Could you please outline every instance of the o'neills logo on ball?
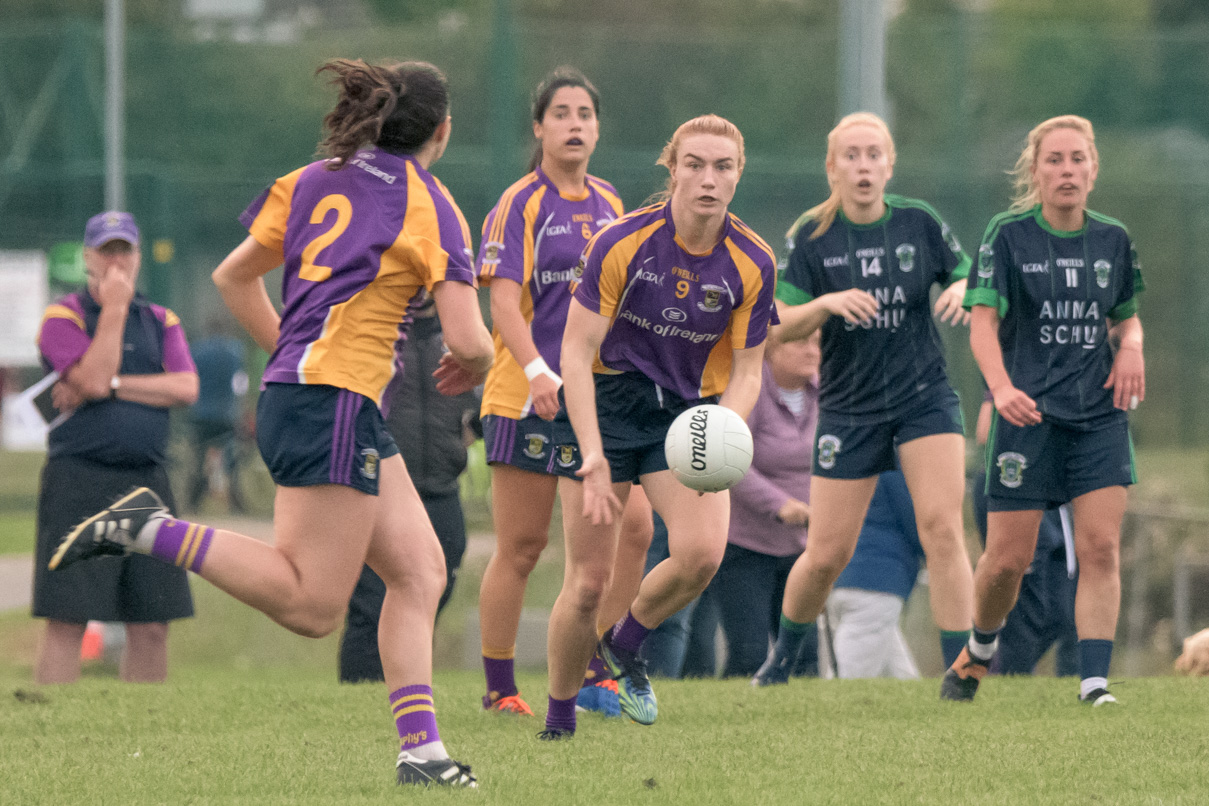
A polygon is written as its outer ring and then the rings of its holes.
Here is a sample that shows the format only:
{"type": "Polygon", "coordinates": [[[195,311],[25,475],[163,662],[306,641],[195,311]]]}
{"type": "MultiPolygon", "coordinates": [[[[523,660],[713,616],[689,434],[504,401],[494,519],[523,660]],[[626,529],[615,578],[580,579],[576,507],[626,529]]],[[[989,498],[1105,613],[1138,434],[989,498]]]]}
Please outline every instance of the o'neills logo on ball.
{"type": "Polygon", "coordinates": [[[691,452],[690,465],[695,471],[704,471],[706,467],[706,428],[708,420],[708,412],[701,410],[694,413],[690,419],[689,427],[691,452]]]}

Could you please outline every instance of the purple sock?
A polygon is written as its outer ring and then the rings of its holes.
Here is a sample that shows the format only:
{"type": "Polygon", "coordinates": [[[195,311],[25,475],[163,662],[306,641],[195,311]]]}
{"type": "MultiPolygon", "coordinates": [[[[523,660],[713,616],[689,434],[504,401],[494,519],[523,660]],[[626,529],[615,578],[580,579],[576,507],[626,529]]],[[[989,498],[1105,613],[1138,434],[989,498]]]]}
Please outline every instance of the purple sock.
{"type": "Polygon", "coordinates": [[[199,573],[215,532],[214,528],[181,520],[167,519],[158,526],[150,555],[156,558],[194,572],[199,573]]]}
{"type": "Polygon", "coordinates": [[[391,693],[389,697],[401,744],[401,750],[409,751],[419,746],[440,741],[436,722],[432,688],[426,685],[413,685],[401,688],[391,693]]]}
{"type": "Polygon", "coordinates": [[[546,728],[574,732],[576,727],[576,715],[575,708],[577,695],[563,701],[549,695],[548,700],[548,709],[546,719],[546,728]]]}
{"type": "Polygon", "coordinates": [[[599,655],[594,652],[587,668],[584,685],[591,685],[597,682],[609,679],[611,676],[599,655]]]}
{"type": "Polygon", "coordinates": [[[518,691],[514,676],[514,650],[499,652],[484,650],[483,661],[487,687],[487,694],[483,697],[484,708],[489,708],[493,702],[505,697],[516,695],[518,691]],[[494,657],[487,655],[489,651],[494,657]]]}
{"type": "Polygon", "coordinates": [[[627,652],[637,654],[644,640],[651,630],[637,621],[631,612],[627,611],[626,615],[613,629],[611,640],[613,646],[627,652]]]}

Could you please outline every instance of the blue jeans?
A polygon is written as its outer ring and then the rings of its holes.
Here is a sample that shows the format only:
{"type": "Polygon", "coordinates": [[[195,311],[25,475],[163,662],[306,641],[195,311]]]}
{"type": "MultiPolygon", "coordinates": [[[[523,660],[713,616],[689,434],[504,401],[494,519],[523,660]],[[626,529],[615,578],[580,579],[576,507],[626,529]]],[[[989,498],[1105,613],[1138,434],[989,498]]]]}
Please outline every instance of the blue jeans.
{"type": "MultiPolygon", "coordinates": [[[[711,677],[716,674],[714,637],[718,622],[717,607],[708,589],[699,598],[663,621],[644,641],[641,652],[648,662],[650,675],[678,679],[682,677],[711,677]]],[[[669,556],[667,526],[656,512],[654,518],[654,533],[647,557],[644,573],[648,572],[669,556]]]]}

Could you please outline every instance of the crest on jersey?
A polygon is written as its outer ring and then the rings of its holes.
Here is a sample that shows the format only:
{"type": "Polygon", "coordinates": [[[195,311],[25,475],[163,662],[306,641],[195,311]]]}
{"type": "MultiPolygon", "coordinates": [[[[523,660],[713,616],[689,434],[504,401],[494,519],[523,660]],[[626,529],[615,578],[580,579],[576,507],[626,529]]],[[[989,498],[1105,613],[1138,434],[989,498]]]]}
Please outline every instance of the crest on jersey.
{"type": "Polygon", "coordinates": [[[582,254],[577,264],[572,271],[573,281],[577,281],[581,280],[585,269],[585,256],[582,254]]]}
{"type": "Polygon", "coordinates": [[[575,454],[576,450],[575,446],[571,445],[562,445],[557,448],[556,460],[559,466],[563,468],[569,468],[574,466],[576,462],[575,454]]]}
{"type": "Polygon", "coordinates": [[[372,448],[368,448],[361,451],[362,463],[359,471],[362,476],[368,479],[376,479],[379,473],[380,459],[378,451],[372,448]]]}
{"type": "Polygon", "coordinates": [[[898,260],[899,268],[904,272],[909,272],[913,270],[915,263],[915,256],[916,250],[913,244],[905,243],[899,245],[895,251],[896,256],[898,260]]]}
{"type": "Polygon", "coordinates": [[[499,252],[502,245],[496,242],[492,242],[488,244],[484,254],[484,263],[493,263],[498,262],[499,256],[499,252]]]}
{"type": "Polygon", "coordinates": [[[1106,260],[1101,259],[1094,262],[1093,267],[1097,285],[1101,288],[1107,288],[1109,284],[1109,280],[1111,271],[1111,264],[1106,260]]]}
{"type": "Polygon", "coordinates": [[[1004,452],[997,457],[996,463],[1000,470],[1000,482],[1003,486],[1014,489],[1020,487],[1023,481],[1023,473],[1027,465],[1026,457],[1020,453],[1012,452],[1004,452]]]}
{"type": "Polygon", "coordinates": [[[993,249],[989,243],[985,243],[980,246],[978,256],[978,277],[985,279],[990,279],[993,275],[993,260],[994,254],[993,249]]]}
{"type": "Polygon", "coordinates": [[[703,285],[704,299],[698,303],[698,308],[706,312],[718,312],[721,308],[721,296],[725,290],[721,287],[712,285],[703,285]]]}
{"type": "Polygon", "coordinates": [[[532,459],[539,459],[544,458],[548,438],[544,435],[540,434],[526,434],[526,446],[523,450],[524,455],[532,459]]]}
{"type": "Polygon", "coordinates": [[[836,458],[842,447],[842,442],[838,437],[828,434],[818,438],[817,446],[819,466],[825,469],[830,469],[835,466],[836,458]]]}

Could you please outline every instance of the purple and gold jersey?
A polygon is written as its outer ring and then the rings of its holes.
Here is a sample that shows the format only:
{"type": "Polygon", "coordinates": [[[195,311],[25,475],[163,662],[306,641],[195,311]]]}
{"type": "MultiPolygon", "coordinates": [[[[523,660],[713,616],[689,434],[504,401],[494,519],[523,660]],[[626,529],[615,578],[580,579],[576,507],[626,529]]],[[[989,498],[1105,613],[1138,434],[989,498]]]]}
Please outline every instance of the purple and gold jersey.
{"type": "Polygon", "coordinates": [[[776,278],[775,256],[768,245],[733,214],[727,214],[719,242],[708,254],[691,254],[677,237],[669,205],[665,202],[634,211],[602,230],[588,245],[573,292],[574,298],[588,309],[612,320],[593,369],[598,373],[640,372],[659,386],[689,400],[721,394],[728,384],[734,350],[756,347],[765,340],[772,315],[776,278]]]}
{"type": "MultiPolygon", "coordinates": [[[[511,186],[485,219],[478,263],[479,277],[485,285],[498,276],[521,284],[521,309],[539,353],[556,374],[560,371],[561,344],[571,297],[570,286],[574,270],[590,237],[623,213],[622,202],[612,185],[595,177],[586,177],[587,190],[581,197],[564,197],[539,167],[511,186]]],[[[495,359],[485,383],[481,413],[518,418],[531,414],[528,383],[523,371],[495,329],[495,359]]]]}
{"type": "Polygon", "coordinates": [[[828,231],[813,239],[816,223],[804,215],[790,228],[785,272],[778,288],[778,299],[789,305],[801,305],[825,294],[857,288],[874,295],[881,307],[871,322],[853,325],[838,316],[829,316],[821,327],[820,410],[830,415],[844,417],[853,425],[885,422],[918,405],[921,395],[949,393],[942,344],[933,319],[930,292],[933,284],[947,285],[968,275],[970,260],[936,210],[921,201],[886,193],[886,211],[880,220],[866,225],[851,223],[840,210],[828,231]]]}
{"type": "Polygon", "coordinates": [[[1108,326],[1137,314],[1137,294],[1145,288],[1133,242],[1122,223],[1088,209],[1083,229],[1071,232],[1057,231],[1046,222],[1039,206],[1022,213],[1002,213],[990,221],[980,248],[977,273],[970,276],[964,302],[967,308],[978,305],[996,308],[1001,319],[998,335],[1005,365],[1013,384],[1032,398],[1043,416],[1067,425],[1089,424],[1116,412],[1112,400],[1113,390],[1104,388],[1114,360],[1108,340],[1108,326]]]}
{"type": "Polygon", "coordinates": [[[342,170],[328,171],[324,161],[312,163],[277,180],[239,218],[259,244],[284,253],[283,307],[279,340],[263,375],[263,382],[328,385],[356,392],[380,404],[396,369],[396,344],[405,332],[404,322],[437,283],[447,280],[475,285],[469,228],[445,186],[411,157],[364,148],[342,170]]]}

